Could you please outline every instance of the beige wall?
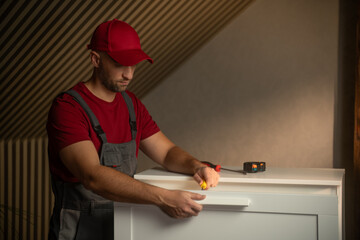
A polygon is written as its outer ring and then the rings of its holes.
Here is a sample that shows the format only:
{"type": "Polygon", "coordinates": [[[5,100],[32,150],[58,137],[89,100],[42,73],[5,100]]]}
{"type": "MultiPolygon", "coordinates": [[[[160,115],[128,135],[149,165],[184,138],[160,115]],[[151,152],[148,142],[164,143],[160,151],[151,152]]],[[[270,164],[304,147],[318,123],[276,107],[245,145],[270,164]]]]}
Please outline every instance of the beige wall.
{"type": "MultiPolygon", "coordinates": [[[[268,166],[297,167],[333,167],[333,148],[335,87],[338,71],[338,28],[339,8],[337,0],[316,1],[308,0],[297,1],[279,0],[257,0],[246,11],[237,18],[161,84],[142,100],[164,133],[177,144],[202,160],[206,160],[225,165],[241,165],[246,161],[266,161],[268,166]]],[[[140,155],[139,171],[152,165],[144,156],[140,155]]]]}

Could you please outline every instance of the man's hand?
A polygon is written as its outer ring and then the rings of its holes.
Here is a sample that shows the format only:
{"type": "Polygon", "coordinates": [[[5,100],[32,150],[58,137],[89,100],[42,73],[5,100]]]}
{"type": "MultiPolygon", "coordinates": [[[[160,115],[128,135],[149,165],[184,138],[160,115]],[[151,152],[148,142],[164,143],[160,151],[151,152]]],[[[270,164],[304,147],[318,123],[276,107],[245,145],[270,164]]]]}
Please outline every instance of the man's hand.
{"type": "Polygon", "coordinates": [[[164,212],[171,217],[179,219],[184,218],[192,217],[193,216],[197,216],[202,209],[202,205],[193,200],[203,200],[207,196],[199,194],[185,191],[173,190],[169,190],[164,196],[161,200],[160,209],[164,212]]]}
{"type": "Polygon", "coordinates": [[[206,181],[206,185],[207,185],[205,189],[209,189],[209,187],[216,187],[218,183],[219,179],[219,175],[213,168],[207,167],[204,166],[197,169],[197,170],[193,177],[198,184],[201,185],[204,180],[206,181]]]}

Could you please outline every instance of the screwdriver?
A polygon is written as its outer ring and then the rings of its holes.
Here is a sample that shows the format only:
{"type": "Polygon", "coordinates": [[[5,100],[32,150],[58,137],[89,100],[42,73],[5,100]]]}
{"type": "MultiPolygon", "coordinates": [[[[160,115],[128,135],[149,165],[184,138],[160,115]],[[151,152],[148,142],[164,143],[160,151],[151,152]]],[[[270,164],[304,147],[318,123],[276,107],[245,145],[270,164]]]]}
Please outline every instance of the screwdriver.
{"type": "Polygon", "coordinates": [[[205,180],[203,180],[202,184],[199,186],[204,190],[205,190],[207,186],[207,184],[205,180]]]}
{"type": "Polygon", "coordinates": [[[221,167],[221,165],[216,165],[206,161],[202,161],[202,163],[203,163],[209,167],[213,168],[216,172],[220,172],[221,168],[223,170],[235,172],[239,173],[243,173],[245,175],[247,174],[246,171],[242,170],[236,170],[224,168],[221,167]]]}

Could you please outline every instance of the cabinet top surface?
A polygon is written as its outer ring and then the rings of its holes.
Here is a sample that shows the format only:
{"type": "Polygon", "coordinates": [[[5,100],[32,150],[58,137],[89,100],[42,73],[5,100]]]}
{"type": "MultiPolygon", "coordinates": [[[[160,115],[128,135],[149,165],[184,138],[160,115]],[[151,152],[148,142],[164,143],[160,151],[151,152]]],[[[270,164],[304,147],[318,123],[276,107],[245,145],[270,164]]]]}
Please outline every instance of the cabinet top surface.
{"type": "MultiPolygon", "coordinates": [[[[241,173],[232,172],[224,170],[221,170],[219,183],[252,183],[275,184],[282,184],[321,185],[337,186],[342,184],[343,178],[345,172],[344,169],[322,168],[267,168],[265,172],[249,173],[245,175],[241,173]]],[[[185,181],[192,180],[192,176],[171,172],[169,172],[161,168],[151,168],[135,175],[135,179],[151,181],[185,181]]],[[[243,169],[240,167],[225,167],[230,169],[237,170],[243,169]]]]}

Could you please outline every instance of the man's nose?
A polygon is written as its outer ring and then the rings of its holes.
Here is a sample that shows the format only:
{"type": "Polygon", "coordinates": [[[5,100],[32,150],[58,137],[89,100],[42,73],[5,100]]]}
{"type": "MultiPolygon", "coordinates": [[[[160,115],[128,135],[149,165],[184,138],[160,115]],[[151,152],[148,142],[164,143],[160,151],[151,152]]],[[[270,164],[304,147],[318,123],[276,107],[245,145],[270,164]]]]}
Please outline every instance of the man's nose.
{"type": "Polygon", "coordinates": [[[128,66],[126,67],[125,68],[123,74],[123,78],[126,79],[131,80],[133,77],[135,68],[132,66],[128,66]]]}

